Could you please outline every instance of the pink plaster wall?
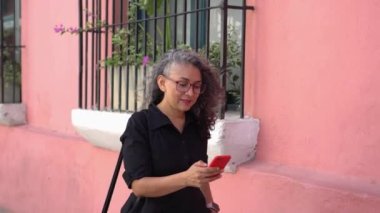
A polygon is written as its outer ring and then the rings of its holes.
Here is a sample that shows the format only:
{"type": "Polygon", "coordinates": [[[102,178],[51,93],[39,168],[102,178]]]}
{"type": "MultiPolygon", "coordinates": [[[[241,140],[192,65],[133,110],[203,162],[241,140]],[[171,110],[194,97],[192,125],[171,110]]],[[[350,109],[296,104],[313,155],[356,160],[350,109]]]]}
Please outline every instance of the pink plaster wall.
{"type": "MultiPolygon", "coordinates": [[[[59,213],[100,212],[102,207],[110,179],[117,157],[117,153],[94,147],[77,137],[39,129],[28,126],[8,128],[0,125],[0,153],[0,210],[19,213],[28,212],[55,212],[59,213]]],[[[310,171],[279,165],[270,165],[257,162],[241,166],[237,174],[224,174],[222,179],[212,183],[213,194],[216,201],[220,203],[223,213],[249,213],[253,212],[274,213],[282,212],[333,213],[339,212],[350,213],[364,212],[369,213],[376,213],[380,209],[379,186],[361,183],[355,180],[338,179],[342,177],[328,176],[310,171]],[[366,190],[369,186],[373,190],[366,190]]],[[[120,175],[109,210],[110,213],[118,213],[129,193],[120,175]]]]}
{"type": "Polygon", "coordinates": [[[26,45],[22,53],[22,70],[23,68],[22,81],[23,86],[22,95],[23,101],[27,107],[27,116],[28,124],[37,127],[45,128],[60,132],[70,133],[74,133],[70,119],[70,110],[77,107],[78,79],[78,38],[74,35],[65,35],[61,36],[53,31],[54,26],[58,24],[63,24],[66,26],[77,26],[78,18],[78,1],[54,1],[36,0],[34,1],[22,1],[22,44],[26,45]]]}
{"type": "MultiPolygon", "coordinates": [[[[0,125],[0,212],[26,213],[31,212],[55,212],[59,213],[100,212],[105,199],[109,184],[118,155],[117,153],[94,147],[78,137],[44,129],[27,126],[9,128],[0,125]],[[1,211],[2,208],[8,211],[1,211]]],[[[128,191],[120,175],[115,191],[115,195],[110,206],[110,212],[119,212],[122,205],[125,201],[128,191]]]]}
{"type": "MultiPolygon", "coordinates": [[[[261,127],[256,161],[240,167],[236,174],[225,174],[222,179],[212,184],[215,200],[221,204],[223,213],[238,212],[249,213],[306,212],[311,213],[328,212],[377,212],[380,207],[379,191],[380,172],[377,168],[380,133],[375,131],[380,128],[379,85],[380,75],[377,71],[379,66],[380,32],[376,24],[380,17],[380,5],[375,0],[363,1],[299,1],[247,0],[248,4],[255,5],[255,12],[248,12],[247,31],[247,53],[246,113],[261,119],[261,127]]],[[[22,42],[27,47],[23,51],[23,99],[27,107],[28,125],[20,127],[0,127],[0,212],[3,207],[13,212],[100,212],[116,159],[117,153],[93,147],[75,135],[70,120],[70,110],[77,107],[77,38],[73,36],[59,36],[53,32],[54,24],[77,25],[77,1],[37,1],[23,1],[22,21],[23,25],[22,42]]],[[[118,212],[129,193],[124,184],[119,178],[110,212],[118,212]]]]}
{"type": "Polygon", "coordinates": [[[252,83],[246,84],[247,113],[259,118],[261,122],[257,154],[257,160],[310,168],[338,173],[344,175],[362,177],[363,181],[378,183],[380,179],[380,172],[378,168],[380,144],[380,71],[380,30],[379,26],[380,14],[380,2],[376,0],[358,1],[337,0],[307,1],[296,1],[250,0],[256,7],[255,12],[249,14],[247,42],[248,46],[247,63],[247,81],[252,83]]]}

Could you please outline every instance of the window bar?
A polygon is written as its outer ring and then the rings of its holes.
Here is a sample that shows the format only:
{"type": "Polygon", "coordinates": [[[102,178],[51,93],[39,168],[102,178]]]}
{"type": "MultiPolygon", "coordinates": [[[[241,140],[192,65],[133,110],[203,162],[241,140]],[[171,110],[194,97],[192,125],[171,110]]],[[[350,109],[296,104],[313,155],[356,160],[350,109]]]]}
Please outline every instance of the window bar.
{"type": "Polygon", "coordinates": [[[164,23],[163,30],[163,39],[162,37],[163,45],[163,52],[166,52],[166,35],[167,37],[166,33],[167,23],[166,24],[167,17],[166,19],[167,11],[167,1],[165,0],[163,0],[163,25],[164,23]]]}
{"type": "MultiPolygon", "coordinates": [[[[127,46],[126,61],[126,71],[125,76],[126,74],[125,90],[126,94],[125,95],[125,106],[126,106],[125,110],[128,111],[129,109],[129,90],[130,90],[129,86],[130,68],[129,60],[131,52],[129,48],[131,39],[130,30],[131,29],[132,29],[129,18],[129,13],[127,17],[127,26],[126,24],[127,32],[127,43],[126,48],[127,46]]],[[[131,9],[130,5],[132,2],[131,0],[128,4],[128,14],[129,12],[130,14],[131,9]]]]}
{"type": "Polygon", "coordinates": [[[0,103],[4,103],[4,82],[5,80],[3,70],[4,70],[3,61],[4,41],[4,31],[3,26],[4,28],[3,21],[3,2],[4,1],[0,0],[0,26],[1,30],[0,30],[1,35],[0,46],[1,47],[0,52],[0,71],[1,89],[1,99],[0,103]]]}
{"type": "Polygon", "coordinates": [[[98,13],[98,1],[100,0],[95,0],[93,3],[95,4],[95,8],[94,12],[95,16],[93,24],[93,32],[95,37],[94,46],[94,56],[95,54],[93,66],[94,66],[94,102],[93,109],[97,110],[99,109],[98,102],[98,66],[97,64],[99,56],[98,55],[98,28],[97,19],[99,14],[98,13]]]}
{"type": "MultiPolygon", "coordinates": [[[[20,94],[19,102],[23,101],[22,100],[22,83],[21,79],[22,73],[22,63],[21,58],[23,45],[22,47],[21,43],[21,39],[18,41],[20,45],[20,48],[17,50],[19,50],[19,54],[20,58],[19,57],[20,71],[20,81],[19,96],[20,94]]],[[[19,31],[21,35],[20,23],[21,13],[21,0],[19,0],[18,3],[19,6],[17,7],[18,11],[18,19],[19,17],[17,25],[19,27],[19,31]]]]}
{"type": "Polygon", "coordinates": [[[157,17],[156,19],[157,15],[157,1],[154,1],[154,18],[155,16],[154,21],[154,31],[153,48],[153,61],[155,62],[157,58],[156,54],[157,52],[157,17]]]}
{"type": "Polygon", "coordinates": [[[244,7],[242,15],[242,30],[241,51],[242,51],[241,58],[241,78],[240,97],[240,102],[241,106],[240,113],[240,118],[243,118],[244,116],[244,107],[245,85],[245,52],[246,26],[246,0],[243,0],[243,7],[244,7]]]}
{"type": "MultiPolygon", "coordinates": [[[[104,47],[105,49],[105,59],[107,59],[108,55],[108,33],[109,35],[108,31],[109,5],[109,1],[106,1],[105,6],[105,27],[104,25],[105,33],[104,47]]],[[[107,98],[108,100],[108,68],[105,64],[104,71],[104,107],[106,111],[108,108],[108,104],[107,98]]]]}
{"type": "Polygon", "coordinates": [[[101,108],[101,104],[100,106],[101,100],[100,102],[101,94],[100,95],[101,88],[101,68],[99,62],[100,64],[101,56],[101,34],[102,30],[101,21],[102,16],[101,15],[101,0],[97,0],[97,6],[96,4],[97,10],[96,29],[96,48],[96,74],[96,109],[100,110],[101,108]]]}
{"type": "MultiPolygon", "coordinates": [[[[89,34],[87,29],[85,32],[85,54],[84,59],[85,57],[84,68],[84,73],[85,77],[84,84],[85,82],[84,91],[84,106],[83,108],[87,109],[88,107],[88,74],[89,70],[88,65],[88,44],[89,34]]],[[[85,19],[85,23],[88,23],[88,9],[89,5],[88,4],[88,0],[86,0],[85,5],[86,10],[85,15],[86,13],[85,19]]]]}
{"type": "MultiPolygon", "coordinates": [[[[121,111],[121,102],[122,98],[121,94],[122,90],[122,68],[121,66],[117,66],[119,67],[119,76],[118,93],[118,110],[121,111]]],[[[119,30],[122,30],[123,25],[122,27],[121,23],[123,23],[123,11],[124,13],[123,9],[124,5],[123,6],[123,1],[120,1],[120,11],[119,30]]],[[[120,46],[119,48],[121,48],[120,46]]]]}
{"type": "Polygon", "coordinates": [[[173,45],[174,49],[177,48],[177,17],[178,19],[177,12],[177,0],[174,0],[174,9],[173,13],[174,11],[173,15],[175,15],[174,18],[174,34],[173,39],[174,43],[173,45]]]}
{"type": "Polygon", "coordinates": [[[94,25],[95,19],[95,15],[96,15],[94,11],[95,11],[95,5],[93,1],[92,4],[92,18],[91,35],[91,39],[92,37],[91,44],[91,106],[90,106],[92,110],[94,106],[94,95],[95,82],[94,77],[95,73],[94,68],[95,54],[94,50],[95,42],[94,25]]]}
{"type": "Polygon", "coordinates": [[[187,0],[184,0],[183,12],[186,14],[184,14],[183,25],[183,43],[186,44],[186,34],[187,32],[186,30],[187,26],[186,28],[187,22],[187,14],[184,12],[187,12],[187,0]]]}
{"type": "MultiPolygon", "coordinates": [[[[226,92],[227,72],[227,26],[228,6],[228,0],[224,0],[223,3],[221,21],[221,30],[222,34],[221,35],[222,43],[220,53],[221,51],[221,62],[222,82],[222,87],[226,92]]],[[[226,118],[225,117],[225,105],[221,107],[220,118],[222,119],[226,118]]]]}
{"type": "MultiPolygon", "coordinates": [[[[12,49],[13,56],[12,57],[13,74],[12,97],[12,102],[15,103],[16,101],[16,66],[16,49],[20,48],[18,47],[16,47],[16,39],[13,39],[13,45],[14,47],[12,49]]],[[[16,36],[16,5],[14,5],[13,16],[13,35],[16,36]]]]}
{"type": "MultiPolygon", "coordinates": [[[[82,97],[83,87],[82,89],[83,79],[83,35],[82,31],[79,31],[79,87],[78,102],[79,108],[83,108],[82,101],[82,97]]],[[[79,29],[83,29],[83,0],[79,0],[78,3],[79,1],[79,29]]]]}
{"type": "Polygon", "coordinates": [[[198,52],[199,40],[199,10],[198,12],[199,8],[199,0],[196,0],[196,6],[195,4],[196,9],[195,26],[195,51],[198,52]]]}
{"type": "MultiPolygon", "coordinates": [[[[111,68],[111,87],[110,85],[111,93],[111,103],[110,101],[111,107],[111,111],[115,110],[114,109],[114,90],[115,68],[113,65],[111,68]]],[[[113,0],[112,3],[112,35],[116,34],[115,33],[115,27],[116,11],[115,0],[113,0]]],[[[114,50],[114,46],[111,41],[111,52],[113,52],[114,50]]],[[[111,53],[111,57],[113,57],[112,53],[111,53]]]]}
{"type": "MultiPolygon", "coordinates": [[[[139,49],[139,45],[138,47],[139,41],[139,23],[135,23],[135,66],[134,73],[135,71],[134,92],[134,108],[135,112],[137,110],[138,86],[138,67],[141,65],[140,62],[136,61],[138,60],[137,54],[138,56],[139,49]]],[[[137,6],[136,11],[136,20],[137,20],[139,12],[139,6],[137,6]]]]}
{"type": "MultiPolygon", "coordinates": [[[[147,24],[147,20],[145,20],[143,23],[144,30],[143,35],[144,55],[145,56],[150,57],[147,54],[147,33],[148,35],[147,29],[148,31],[147,24]]],[[[146,65],[143,68],[143,75],[145,80],[143,81],[146,81],[147,74],[146,65]]],[[[146,92],[147,83],[145,82],[143,87],[144,89],[144,93],[143,98],[145,99],[147,90],[146,92]]],[[[145,10],[142,10],[142,14],[144,19],[147,17],[146,12],[145,10]]]]}
{"type": "Polygon", "coordinates": [[[22,74],[22,60],[21,62],[22,48],[24,47],[20,47],[19,50],[19,54],[20,58],[19,59],[20,63],[19,61],[20,67],[20,81],[19,96],[19,101],[21,104],[22,100],[22,82],[21,78],[22,74]]]}
{"type": "MultiPolygon", "coordinates": [[[[208,60],[209,57],[210,41],[210,9],[207,10],[206,19],[206,56],[208,60]]],[[[206,7],[209,8],[210,6],[210,0],[207,0],[206,3],[207,4],[206,7]]]]}

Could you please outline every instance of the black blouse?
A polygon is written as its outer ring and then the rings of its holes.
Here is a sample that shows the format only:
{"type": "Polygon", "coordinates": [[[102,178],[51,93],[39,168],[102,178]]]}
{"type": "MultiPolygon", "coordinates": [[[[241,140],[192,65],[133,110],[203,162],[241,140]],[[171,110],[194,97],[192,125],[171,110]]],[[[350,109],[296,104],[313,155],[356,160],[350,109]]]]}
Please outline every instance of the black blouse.
{"type": "MultiPolygon", "coordinates": [[[[122,151],[123,152],[125,171],[122,176],[130,189],[133,181],[145,177],[156,177],[167,176],[187,170],[192,164],[200,160],[207,162],[207,141],[201,141],[199,128],[194,115],[188,111],[186,115],[185,125],[182,134],[177,130],[166,115],[165,115],[154,105],[150,105],[148,109],[133,114],[129,120],[125,131],[121,137],[121,141],[124,143],[122,151]]],[[[188,187],[162,197],[154,198],[145,198],[143,213],[174,212],[179,213],[184,212],[195,213],[210,212],[206,207],[204,197],[199,188],[191,187],[188,187]]]]}

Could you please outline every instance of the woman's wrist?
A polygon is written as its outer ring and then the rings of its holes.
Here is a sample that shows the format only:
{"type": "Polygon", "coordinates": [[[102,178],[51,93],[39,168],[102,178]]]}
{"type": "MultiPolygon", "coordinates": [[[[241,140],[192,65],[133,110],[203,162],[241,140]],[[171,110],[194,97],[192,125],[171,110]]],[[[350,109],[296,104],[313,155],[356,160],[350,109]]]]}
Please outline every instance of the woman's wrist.
{"type": "Polygon", "coordinates": [[[219,205],[214,202],[210,202],[206,204],[206,206],[207,208],[212,210],[216,212],[219,212],[220,210],[219,205]]]}

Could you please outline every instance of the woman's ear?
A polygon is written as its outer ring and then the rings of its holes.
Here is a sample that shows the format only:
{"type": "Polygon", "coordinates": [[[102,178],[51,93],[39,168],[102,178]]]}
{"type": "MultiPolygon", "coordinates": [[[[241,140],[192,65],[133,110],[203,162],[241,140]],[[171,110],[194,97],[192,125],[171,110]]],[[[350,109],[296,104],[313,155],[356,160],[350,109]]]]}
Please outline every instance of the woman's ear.
{"type": "Polygon", "coordinates": [[[165,83],[165,79],[164,76],[160,75],[157,77],[157,84],[161,91],[164,92],[166,91],[165,83]]]}

